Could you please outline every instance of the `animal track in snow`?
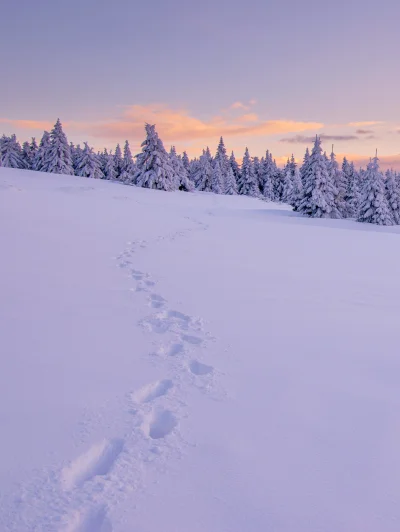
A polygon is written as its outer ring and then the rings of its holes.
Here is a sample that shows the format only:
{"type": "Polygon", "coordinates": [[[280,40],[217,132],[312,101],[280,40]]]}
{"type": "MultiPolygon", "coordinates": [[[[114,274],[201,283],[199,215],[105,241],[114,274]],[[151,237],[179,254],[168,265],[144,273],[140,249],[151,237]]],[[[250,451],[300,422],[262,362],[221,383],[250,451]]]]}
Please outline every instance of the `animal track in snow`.
{"type": "Polygon", "coordinates": [[[213,371],[213,367],[202,363],[196,360],[192,360],[189,365],[190,370],[194,375],[201,376],[209,374],[213,371]]]}
{"type": "Polygon", "coordinates": [[[107,510],[105,506],[98,506],[80,512],[76,512],[70,517],[66,526],[62,532],[112,532],[113,528],[107,516],[107,510]]]}
{"type": "Polygon", "coordinates": [[[77,458],[69,465],[63,468],[61,475],[61,482],[65,490],[68,491],[81,486],[86,482],[97,476],[103,476],[109,473],[123,448],[124,442],[120,439],[106,440],[92,446],[88,451],[77,458]]]}
{"type": "Polygon", "coordinates": [[[146,403],[150,402],[159,397],[166,395],[173,387],[173,382],[170,380],[162,380],[155,383],[150,384],[133,393],[132,396],[133,401],[137,403],[146,403]]]}
{"type": "Polygon", "coordinates": [[[145,421],[142,426],[144,433],[152,439],[161,439],[165,437],[171,433],[178,423],[177,419],[171,411],[167,410],[161,410],[159,411],[154,411],[145,421]]]}
{"type": "MultiPolygon", "coordinates": [[[[201,321],[191,318],[190,316],[175,310],[164,310],[153,315],[143,319],[140,323],[152,332],[160,333],[164,333],[171,329],[180,331],[201,330],[201,321]]],[[[196,337],[188,335],[183,335],[183,340],[189,343],[196,344],[200,344],[202,340],[196,337]]]]}
{"type": "Polygon", "coordinates": [[[151,308],[156,308],[158,309],[163,308],[166,302],[166,301],[162,296],[155,294],[151,294],[149,297],[149,306],[153,307],[151,308]]]}

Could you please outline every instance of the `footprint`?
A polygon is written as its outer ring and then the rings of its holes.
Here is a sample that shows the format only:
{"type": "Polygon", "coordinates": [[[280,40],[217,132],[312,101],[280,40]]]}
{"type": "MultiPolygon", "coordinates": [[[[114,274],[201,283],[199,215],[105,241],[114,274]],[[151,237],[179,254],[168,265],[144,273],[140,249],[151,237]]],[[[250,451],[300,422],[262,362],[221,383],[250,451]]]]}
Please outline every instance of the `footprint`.
{"type": "Polygon", "coordinates": [[[142,280],[145,275],[143,272],[133,269],[131,270],[132,276],[135,280],[142,280]]]}
{"type": "Polygon", "coordinates": [[[63,532],[112,532],[113,529],[110,521],[107,516],[107,508],[102,505],[85,510],[76,512],[69,518],[65,528],[64,527],[63,532]]]}
{"type": "Polygon", "coordinates": [[[173,388],[173,382],[170,380],[162,380],[155,383],[150,384],[133,393],[131,397],[134,402],[139,403],[147,403],[159,397],[161,397],[167,394],[169,390],[173,388]]]}
{"type": "Polygon", "coordinates": [[[144,319],[139,322],[144,327],[151,332],[154,332],[159,334],[163,334],[167,332],[170,328],[172,324],[170,321],[166,320],[164,314],[157,314],[152,316],[151,316],[144,319]]]}
{"type": "Polygon", "coordinates": [[[213,371],[213,367],[202,363],[196,360],[194,360],[190,362],[189,367],[191,372],[195,375],[200,376],[209,374],[213,371]]]}
{"type": "Polygon", "coordinates": [[[155,286],[155,282],[150,280],[145,280],[145,284],[150,287],[151,287],[155,286]]]}
{"type": "Polygon", "coordinates": [[[182,335],[182,340],[185,342],[195,345],[199,345],[204,341],[200,338],[195,336],[187,335],[182,335]]]}
{"type": "Polygon", "coordinates": [[[176,426],[177,426],[178,422],[175,416],[171,411],[167,410],[160,410],[162,411],[153,412],[150,418],[144,423],[142,427],[144,432],[148,436],[152,439],[161,439],[165,437],[171,433],[176,426]]]}
{"type": "Polygon", "coordinates": [[[123,448],[124,442],[120,439],[106,440],[92,446],[88,451],[77,458],[69,465],[63,468],[61,472],[61,482],[65,490],[68,491],[81,486],[86,482],[97,476],[103,476],[109,473],[123,448]]]}
{"type": "Polygon", "coordinates": [[[165,305],[166,301],[162,296],[155,294],[151,294],[149,297],[149,306],[151,306],[153,308],[157,308],[157,309],[161,308],[165,305]]]}

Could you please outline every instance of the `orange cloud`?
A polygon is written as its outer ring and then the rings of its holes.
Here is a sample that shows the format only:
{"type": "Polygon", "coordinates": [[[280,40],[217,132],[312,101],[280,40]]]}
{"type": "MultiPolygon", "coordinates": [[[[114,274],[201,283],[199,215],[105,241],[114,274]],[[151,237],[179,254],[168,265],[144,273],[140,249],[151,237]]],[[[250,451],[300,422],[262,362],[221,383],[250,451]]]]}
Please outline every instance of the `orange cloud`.
{"type": "Polygon", "coordinates": [[[240,117],[239,117],[238,121],[243,122],[257,122],[259,119],[257,114],[253,113],[247,113],[249,114],[245,114],[240,117]]]}
{"type": "Polygon", "coordinates": [[[221,136],[227,137],[236,136],[259,136],[301,132],[309,130],[316,131],[323,127],[323,124],[314,122],[302,122],[287,120],[260,120],[256,114],[245,115],[245,122],[251,122],[251,124],[243,123],[243,117],[231,118],[220,116],[215,116],[208,120],[204,120],[194,117],[185,110],[174,110],[163,104],[154,104],[147,106],[135,105],[128,107],[119,119],[95,124],[70,124],[71,127],[83,128],[95,137],[114,139],[139,139],[143,137],[143,128],[145,122],[156,124],[160,137],[167,142],[188,141],[199,139],[212,140],[221,136]]]}
{"type": "Polygon", "coordinates": [[[361,127],[365,127],[384,124],[384,122],[380,121],[362,121],[358,122],[351,122],[347,124],[347,126],[352,127],[357,127],[355,128],[361,127]]]}
{"type": "Polygon", "coordinates": [[[249,110],[249,106],[242,103],[243,102],[238,101],[236,102],[234,102],[230,107],[230,109],[234,109],[249,110]]]}

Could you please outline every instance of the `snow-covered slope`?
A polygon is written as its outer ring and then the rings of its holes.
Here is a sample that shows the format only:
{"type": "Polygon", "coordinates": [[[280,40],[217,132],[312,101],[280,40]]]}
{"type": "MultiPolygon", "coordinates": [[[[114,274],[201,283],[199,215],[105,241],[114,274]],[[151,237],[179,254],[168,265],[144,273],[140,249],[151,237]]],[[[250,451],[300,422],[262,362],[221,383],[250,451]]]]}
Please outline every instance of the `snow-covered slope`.
{"type": "Polygon", "coordinates": [[[398,329],[400,316],[400,228],[372,226],[351,222],[303,219],[283,207],[248,198],[152,191],[82,178],[0,169],[0,348],[0,532],[247,532],[397,532],[400,528],[400,358],[398,329]]]}

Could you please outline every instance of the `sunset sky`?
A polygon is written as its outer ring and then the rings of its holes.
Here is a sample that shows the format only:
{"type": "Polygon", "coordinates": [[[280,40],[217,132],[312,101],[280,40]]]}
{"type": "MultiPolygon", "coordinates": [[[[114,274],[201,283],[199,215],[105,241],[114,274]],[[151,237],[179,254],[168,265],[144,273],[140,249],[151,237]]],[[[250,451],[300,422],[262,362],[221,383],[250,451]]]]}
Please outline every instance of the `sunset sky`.
{"type": "Polygon", "coordinates": [[[337,155],[346,154],[362,165],[377,150],[383,165],[400,168],[400,77],[399,60],[400,38],[400,2],[367,0],[206,0],[199,2],[184,0],[154,0],[150,1],[118,0],[105,4],[95,0],[33,1],[6,2],[1,11],[0,53],[1,57],[0,131],[8,134],[15,132],[21,141],[35,135],[39,140],[44,129],[50,129],[59,116],[70,141],[81,143],[86,140],[97,149],[111,148],[128,138],[135,154],[144,136],[144,121],[155,123],[167,149],[172,144],[194,157],[208,144],[214,153],[220,134],[228,147],[240,158],[248,145],[251,155],[262,156],[268,148],[280,164],[292,153],[300,159],[315,133],[323,135],[324,148],[329,152],[333,142],[337,155]]]}

